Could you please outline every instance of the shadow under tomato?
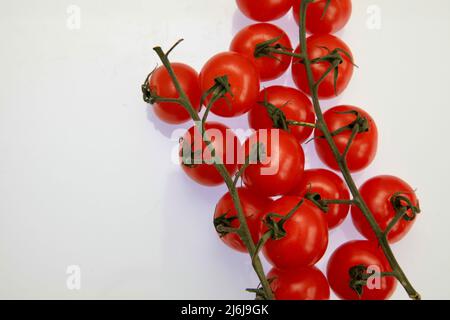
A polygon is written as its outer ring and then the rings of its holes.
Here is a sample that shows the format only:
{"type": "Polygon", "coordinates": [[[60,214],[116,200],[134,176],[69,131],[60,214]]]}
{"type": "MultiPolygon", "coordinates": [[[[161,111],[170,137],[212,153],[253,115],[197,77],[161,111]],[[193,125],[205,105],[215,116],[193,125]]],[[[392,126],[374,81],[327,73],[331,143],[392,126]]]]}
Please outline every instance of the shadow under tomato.
{"type": "Polygon", "coordinates": [[[245,299],[252,298],[243,289],[258,285],[250,264],[245,263],[249,260],[247,255],[235,252],[224,245],[215,232],[213,224],[213,215],[216,203],[226,191],[226,186],[209,188],[201,186],[190,180],[181,169],[174,171],[167,176],[165,197],[162,201],[164,215],[162,219],[162,267],[165,272],[159,276],[172,278],[166,283],[179,284],[168,290],[179,291],[175,296],[185,299],[245,299]]]}

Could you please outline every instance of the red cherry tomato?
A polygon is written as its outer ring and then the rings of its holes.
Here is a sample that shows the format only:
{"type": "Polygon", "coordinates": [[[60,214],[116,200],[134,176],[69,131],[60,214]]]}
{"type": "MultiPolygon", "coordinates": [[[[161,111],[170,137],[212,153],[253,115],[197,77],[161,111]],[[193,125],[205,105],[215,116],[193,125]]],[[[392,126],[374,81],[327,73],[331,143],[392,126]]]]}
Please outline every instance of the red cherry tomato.
{"type": "MultiPolygon", "coordinates": [[[[231,87],[232,95],[228,94],[216,102],[213,106],[211,110],[214,114],[224,117],[232,117],[241,115],[249,111],[256,101],[259,93],[260,85],[258,72],[252,62],[245,57],[235,52],[224,52],[216,55],[207,62],[200,73],[200,86],[203,92],[209,90],[215,83],[216,78],[224,76],[228,76],[228,81],[231,87]]],[[[205,102],[205,106],[209,102],[211,97],[208,97],[205,102]]]]}
{"type": "MultiPolygon", "coordinates": [[[[414,206],[419,207],[418,200],[413,189],[404,181],[396,177],[384,175],[372,178],[363,184],[360,189],[360,193],[383,232],[397,214],[391,201],[391,198],[401,191],[401,196],[408,198],[414,206]]],[[[375,240],[376,237],[372,229],[360,210],[357,206],[352,206],[352,218],[355,226],[362,235],[371,240],[375,240]]],[[[397,223],[391,230],[388,235],[389,242],[394,243],[399,241],[407,234],[414,224],[415,220],[408,221],[404,219],[400,219],[397,223]]],[[[410,208],[407,213],[411,218],[412,213],[410,208]]]]}
{"type": "Polygon", "coordinates": [[[339,298],[347,300],[383,300],[388,299],[394,293],[397,283],[395,277],[385,277],[379,278],[379,286],[371,282],[372,288],[364,287],[361,297],[350,287],[351,278],[349,274],[350,269],[357,266],[372,267],[376,267],[379,272],[391,272],[391,269],[383,253],[376,243],[365,241],[352,241],[344,244],[337,249],[329,259],[327,269],[327,276],[330,286],[339,298]]]}
{"type": "MultiPolygon", "coordinates": [[[[333,172],[325,169],[314,169],[310,170],[305,170],[301,183],[295,187],[291,194],[303,197],[308,193],[318,193],[322,199],[331,200],[335,200],[339,199],[344,200],[350,200],[350,195],[348,189],[343,180],[333,172]]],[[[347,216],[349,211],[349,205],[339,204],[330,204],[329,209],[325,216],[327,220],[329,229],[335,228],[341,224],[347,216]]]]}
{"type": "Polygon", "coordinates": [[[248,188],[254,192],[264,196],[274,196],[286,194],[299,182],[303,174],[305,161],[303,149],[291,134],[277,129],[267,130],[259,130],[245,142],[244,154],[246,159],[256,154],[258,144],[261,157],[258,162],[255,157],[243,173],[243,182],[248,188]]]}
{"type": "Polygon", "coordinates": [[[284,270],[273,268],[266,277],[269,279],[273,279],[271,283],[271,288],[274,293],[276,300],[329,300],[330,294],[330,289],[327,280],[321,271],[314,267],[299,267],[299,268],[284,270]]]}
{"type": "MultiPolygon", "coordinates": [[[[331,1],[326,12],[325,11],[326,5],[328,0],[317,0],[307,6],[306,26],[307,32],[314,34],[329,34],[334,33],[342,29],[350,19],[352,11],[352,4],[351,0],[331,0],[331,1]]],[[[298,25],[301,18],[299,16],[301,0],[294,0],[293,10],[295,19],[298,25]]]]}
{"type": "MultiPolygon", "coordinates": [[[[369,126],[368,131],[357,134],[350,148],[346,159],[349,168],[351,172],[358,172],[368,167],[373,161],[376,155],[378,146],[378,129],[372,117],[366,112],[358,107],[350,106],[337,106],[325,112],[324,117],[326,123],[330,131],[333,132],[339,129],[347,126],[352,123],[357,119],[357,115],[346,112],[353,111],[357,111],[361,117],[367,119],[369,126]]],[[[335,170],[340,170],[331,149],[324,138],[321,130],[315,129],[315,145],[318,156],[326,165],[335,170]]],[[[346,130],[334,136],[334,140],[340,152],[344,152],[352,134],[352,130],[346,130]]]]}
{"type": "MultiPolygon", "coordinates": [[[[353,75],[354,66],[352,62],[353,58],[350,58],[341,52],[340,54],[344,60],[339,66],[339,71],[335,89],[334,71],[330,73],[320,84],[318,92],[319,99],[328,99],[333,98],[341,94],[347,87],[353,75]]],[[[343,50],[352,56],[350,49],[341,39],[331,35],[312,35],[307,40],[308,55],[311,60],[325,56],[335,49],[339,49],[343,50]]],[[[305,93],[310,94],[310,90],[305,66],[295,57],[292,64],[292,77],[297,87],[305,93]]],[[[323,61],[321,62],[313,63],[311,67],[313,75],[315,81],[318,81],[329,68],[332,65],[328,62],[323,61]]],[[[302,50],[298,47],[295,52],[298,53],[302,50]]]]}
{"type": "Polygon", "coordinates": [[[255,50],[257,45],[273,39],[280,38],[277,42],[271,45],[280,45],[288,50],[292,48],[291,43],[286,33],[278,27],[274,25],[266,23],[260,23],[245,27],[235,36],[231,44],[230,50],[236,52],[245,56],[254,63],[258,71],[262,81],[267,81],[277,79],[286,72],[290,65],[292,60],[291,56],[277,54],[270,56],[255,57],[255,50]]]}
{"type": "MultiPolygon", "coordinates": [[[[312,266],[320,260],[326,251],[328,243],[328,229],[325,215],[319,208],[309,201],[305,201],[289,220],[284,224],[284,228],[287,233],[285,237],[278,240],[269,239],[263,248],[263,253],[267,260],[274,266],[281,269],[286,269],[295,268],[303,266],[312,266]]],[[[302,197],[285,196],[272,203],[267,209],[267,213],[274,213],[285,216],[301,201],[302,197]]],[[[262,235],[268,230],[265,224],[262,231],[262,235]]],[[[275,222],[280,220],[274,218],[275,222]]]]}
{"type": "Polygon", "coordinates": [[[265,22],[278,19],[285,15],[290,9],[292,5],[292,0],[236,0],[237,4],[241,12],[249,18],[261,22],[265,22]]]}
{"type": "Polygon", "coordinates": [[[205,124],[206,133],[213,145],[215,150],[215,157],[211,154],[210,150],[203,141],[202,137],[198,129],[194,126],[189,129],[183,138],[180,144],[180,158],[182,167],[185,173],[193,180],[200,184],[207,186],[216,186],[225,182],[217,170],[214,166],[214,161],[224,164],[228,172],[232,175],[237,171],[238,165],[238,156],[241,146],[238,137],[227,127],[222,124],[215,122],[210,122],[205,124]]]}
{"type": "MultiPolygon", "coordinates": [[[[286,120],[291,121],[310,123],[315,124],[315,115],[312,104],[308,97],[296,89],[280,86],[273,86],[262,90],[257,101],[259,101],[251,110],[248,115],[248,118],[250,127],[256,130],[261,129],[268,129],[277,127],[282,129],[282,126],[275,124],[273,120],[269,115],[270,111],[260,103],[266,101],[269,103],[279,109],[284,113],[286,120]]],[[[288,127],[291,133],[295,136],[299,143],[305,142],[310,136],[313,130],[311,127],[300,126],[296,125],[289,125],[288,127]]]]}
{"type": "MultiPolygon", "coordinates": [[[[189,66],[181,63],[172,63],[173,69],[183,89],[187,95],[193,107],[199,111],[201,107],[200,105],[201,93],[197,72],[189,66]]],[[[148,82],[148,89],[160,97],[165,98],[179,98],[179,95],[165,67],[158,67],[152,74],[148,82]]],[[[179,104],[162,102],[153,103],[153,109],[158,118],[165,122],[172,124],[179,124],[188,121],[191,117],[184,107],[179,104]]]]}
{"type": "MultiPolygon", "coordinates": [[[[259,235],[263,222],[264,210],[273,201],[269,198],[261,197],[254,194],[246,188],[239,188],[237,189],[241,203],[241,205],[247,220],[248,226],[252,235],[253,242],[256,244],[259,240],[259,235]]],[[[237,213],[230,193],[227,193],[221,198],[216,206],[214,217],[214,220],[225,215],[225,219],[231,219],[229,227],[234,228],[239,228],[240,224],[237,218],[237,213]]],[[[236,233],[229,233],[220,238],[224,243],[233,249],[242,252],[248,252],[247,249],[240,238],[236,233]]]]}

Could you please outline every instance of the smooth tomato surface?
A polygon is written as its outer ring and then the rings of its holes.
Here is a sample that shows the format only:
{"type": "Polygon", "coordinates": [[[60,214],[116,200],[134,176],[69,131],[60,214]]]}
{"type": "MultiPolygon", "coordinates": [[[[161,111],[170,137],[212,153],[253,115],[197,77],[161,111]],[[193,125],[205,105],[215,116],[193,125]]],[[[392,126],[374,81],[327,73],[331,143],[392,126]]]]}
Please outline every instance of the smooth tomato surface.
{"type": "Polygon", "coordinates": [[[305,161],[303,149],[292,135],[284,131],[276,129],[266,130],[258,130],[258,131],[246,140],[244,147],[244,159],[250,155],[255,154],[256,146],[260,144],[260,153],[264,154],[257,162],[255,158],[244,172],[242,177],[245,185],[254,192],[264,196],[274,196],[287,194],[300,180],[303,174],[305,161]]]}
{"type": "MultiPolygon", "coordinates": [[[[368,167],[374,161],[378,147],[378,130],[374,120],[368,113],[358,107],[350,106],[337,106],[324,113],[324,119],[330,131],[332,132],[343,127],[347,126],[356,120],[357,116],[353,114],[342,113],[342,112],[357,111],[361,117],[366,118],[369,123],[369,130],[358,134],[355,138],[351,146],[346,159],[349,168],[351,172],[358,172],[368,167]]],[[[321,130],[315,129],[315,145],[318,156],[326,165],[335,170],[340,170],[331,149],[324,138],[321,130]]],[[[344,152],[351,136],[351,130],[346,130],[335,136],[333,138],[340,152],[344,152]]]]}
{"type": "MultiPolygon", "coordinates": [[[[331,171],[324,169],[312,169],[310,170],[305,170],[302,180],[291,192],[294,195],[303,197],[308,193],[318,193],[322,199],[330,200],[334,200],[338,199],[343,200],[350,200],[350,194],[347,187],[342,179],[338,175],[331,171]]],[[[329,204],[329,210],[325,215],[330,229],[335,228],[340,225],[344,221],[348,214],[350,206],[345,204],[329,204]]]]}
{"type": "MultiPolygon", "coordinates": [[[[200,105],[201,93],[198,77],[198,73],[188,65],[180,63],[172,63],[173,69],[183,89],[187,95],[193,107],[199,111],[201,107],[200,105]]],[[[154,71],[149,80],[148,85],[149,90],[164,98],[179,98],[179,95],[165,67],[161,66],[154,71]]],[[[153,105],[153,109],[158,118],[165,122],[172,124],[178,124],[183,123],[191,119],[190,116],[182,105],[174,103],[158,102],[153,105]]]]}
{"type": "MultiPolygon", "coordinates": [[[[267,260],[275,267],[282,269],[287,269],[305,266],[312,266],[320,260],[326,251],[328,243],[328,229],[325,214],[310,201],[305,201],[302,205],[284,225],[287,234],[284,238],[277,240],[269,239],[263,248],[263,253],[267,260]]],[[[275,201],[268,208],[267,213],[274,213],[285,216],[299,203],[302,198],[293,196],[285,196],[275,201]]],[[[262,235],[267,231],[267,226],[263,226],[262,235]]]]}
{"type": "Polygon", "coordinates": [[[292,60],[291,56],[276,54],[271,57],[266,56],[260,57],[255,57],[255,50],[257,45],[273,39],[280,38],[274,45],[280,45],[288,49],[292,48],[291,43],[286,33],[278,27],[274,25],[266,23],[261,23],[252,25],[246,27],[236,34],[230,46],[230,50],[241,54],[245,56],[254,63],[258,71],[262,81],[267,81],[277,79],[286,72],[290,65],[292,60]]]}
{"type": "Polygon", "coordinates": [[[229,128],[222,124],[217,122],[209,122],[205,124],[206,132],[213,144],[215,151],[215,158],[212,155],[209,149],[204,142],[198,129],[194,126],[189,129],[183,138],[180,144],[180,160],[183,171],[193,180],[200,184],[207,186],[216,186],[225,182],[213,164],[214,159],[219,163],[223,163],[231,176],[237,171],[238,165],[238,153],[240,152],[241,146],[238,137],[229,128]]]}
{"type": "Polygon", "coordinates": [[[361,297],[350,287],[350,280],[349,270],[354,267],[361,265],[366,267],[375,266],[382,272],[390,272],[391,269],[382,251],[379,249],[377,244],[369,241],[353,241],[345,243],[341,246],[333,253],[328,262],[327,271],[327,276],[330,286],[339,298],[347,300],[382,300],[389,299],[396,289],[397,281],[394,277],[381,277],[379,288],[374,288],[370,289],[366,287],[363,288],[363,293],[361,297]]]}
{"type": "MultiPolygon", "coordinates": [[[[228,94],[223,98],[217,101],[213,106],[211,110],[214,114],[224,117],[232,117],[241,115],[249,111],[256,101],[259,94],[260,84],[258,71],[252,62],[244,56],[234,52],[223,52],[212,57],[204,66],[200,74],[200,86],[203,93],[209,90],[215,83],[216,78],[224,76],[228,76],[228,80],[231,87],[232,95],[228,94]]],[[[206,106],[210,100],[211,95],[205,101],[206,106]]]]}
{"type": "MultiPolygon", "coordinates": [[[[328,99],[333,98],[341,94],[347,87],[353,75],[354,66],[351,59],[346,54],[341,54],[343,61],[339,66],[339,72],[335,91],[334,71],[332,72],[324,79],[319,87],[318,96],[321,99],[328,99]]],[[[325,56],[335,49],[341,49],[348,53],[352,56],[350,48],[340,39],[332,35],[325,34],[323,35],[313,35],[307,38],[307,43],[308,55],[311,60],[325,56]]],[[[292,77],[297,87],[304,92],[310,95],[310,90],[306,71],[304,65],[296,58],[294,58],[292,64],[292,77]]],[[[329,68],[331,64],[328,62],[323,61],[315,63],[311,65],[313,76],[315,81],[318,81],[329,68]]],[[[300,53],[300,47],[297,46],[296,53],[300,53]]]]}
{"type": "MultiPolygon", "coordinates": [[[[351,0],[331,0],[331,1],[324,16],[324,11],[326,6],[327,0],[315,0],[313,3],[309,4],[307,9],[306,24],[307,32],[314,34],[329,34],[334,33],[342,29],[350,19],[352,11],[352,4],[351,0]]],[[[299,24],[300,18],[299,16],[301,0],[294,0],[293,9],[295,21],[299,24]]]]}
{"type": "Polygon", "coordinates": [[[291,8],[292,4],[292,0],[235,0],[241,12],[249,18],[261,22],[265,22],[278,19],[285,15],[291,8]]]}
{"type": "MultiPolygon", "coordinates": [[[[399,192],[410,200],[414,206],[418,206],[418,200],[413,189],[405,181],[393,176],[383,175],[367,180],[360,188],[360,193],[382,230],[385,230],[396,214],[393,206],[390,200],[392,196],[399,192]]],[[[354,225],[362,235],[371,240],[375,240],[376,237],[372,229],[360,210],[357,206],[352,206],[352,217],[354,225]]],[[[389,242],[394,243],[399,241],[407,234],[416,220],[408,221],[401,219],[397,223],[391,230],[388,236],[389,242]]]]}
{"type": "MultiPolygon", "coordinates": [[[[241,203],[241,205],[247,220],[248,226],[252,235],[252,238],[255,244],[259,241],[259,235],[263,222],[264,210],[273,201],[269,198],[267,198],[256,195],[246,188],[239,188],[237,189],[241,203]]],[[[218,218],[226,214],[226,218],[232,218],[236,217],[231,223],[231,228],[239,228],[240,224],[237,218],[237,212],[234,205],[232,198],[229,192],[220,199],[216,206],[215,210],[214,219],[218,218]]],[[[235,233],[230,233],[220,238],[224,243],[235,250],[242,252],[248,252],[248,251],[239,236],[235,233]]]]}
{"type": "MultiPolygon", "coordinates": [[[[248,114],[248,118],[250,127],[256,130],[261,129],[266,129],[275,128],[273,121],[269,114],[269,110],[259,102],[266,101],[279,109],[283,112],[287,120],[310,123],[315,123],[315,115],[312,104],[308,97],[301,92],[293,88],[281,86],[273,86],[262,90],[259,96],[258,101],[248,114]]],[[[313,130],[311,127],[307,127],[294,125],[290,125],[289,128],[290,132],[294,135],[299,143],[303,143],[309,138],[313,130]]]]}
{"type": "Polygon", "coordinates": [[[284,270],[273,268],[266,277],[273,280],[271,283],[271,287],[274,293],[276,300],[329,300],[330,294],[330,289],[327,280],[321,271],[314,267],[301,267],[293,269],[284,270]]]}

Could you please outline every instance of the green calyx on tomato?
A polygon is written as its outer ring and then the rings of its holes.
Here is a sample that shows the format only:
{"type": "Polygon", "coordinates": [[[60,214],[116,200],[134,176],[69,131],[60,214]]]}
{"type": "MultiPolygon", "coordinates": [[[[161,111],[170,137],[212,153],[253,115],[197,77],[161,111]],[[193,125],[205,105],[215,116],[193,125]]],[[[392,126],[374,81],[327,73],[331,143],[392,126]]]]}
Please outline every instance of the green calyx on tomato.
{"type": "Polygon", "coordinates": [[[394,292],[397,284],[397,280],[389,263],[378,243],[370,241],[357,240],[348,242],[338,247],[328,260],[327,271],[327,278],[331,287],[335,293],[340,299],[351,300],[384,300],[389,298],[394,292]],[[376,285],[370,290],[368,284],[374,281],[376,285]]]}
{"type": "MultiPolygon", "coordinates": [[[[282,226],[285,235],[276,239],[269,238],[263,247],[262,252],[269,263],[275,267],[283,269],[312,266],[318,262],[323,256],[328,245],[328,228],[325,215],[313,204],[308,201],[304,201],[299,208],[299,204],[303,198],[295,196],[285,196],[272,203],[267,212],[277,212],[273,216],[274,220],[280,220],[284,217],[289,217],[282,226]],[[293,211],[292,208],[298,206],[297,210],[293,211]]],[[[267,234],[268,227],[266,224],[260,234],[267,234]]]]}
{"type": "MultiPolygon", "coordinates": [[[[182,104],[178,90],[173,81],[166,67],[162,66],[153,70],[147,77],[142,87],[143,98],[145,102],[152,104],[155,115],[161,120],[170,124],[179,124],[187,122],[191,117],[189,113],[182,104]]],[[[194,109],[199,112],[201,108],[200,99],[201,101],[201,92],[198,73],[191,67],[182,63],[171,63],[172,71],[176,76],[180,86],[183,90],[187,98],[194,109]]]]}
{"type": "Polygon", "coordinates": [[[242,13],[249,18],[261,22],[265,22],[278,19],[285,15],[292,7],[292,0],[257,0],[259,1],[251,0],[236,0],[237,5],[242,13]]]}
{"type": "Polygon", "coordinates": [[[201,104],[203,104],[206,99],[209,98],[209,101],[206,108],[205,115],[203,119],[203,124],[206,120],[210,110],[216,101],[220,99],[224,98],[227,104],[231,107],[231,103],[227,96],[228,93],[231,99],[234,95],[231,89],[231,84],[229,83],[228,76],[220,76],[214,79],[214,85],[209,89],[202,95],[201,104]]]}
{"type": "Polygon", "coordinates": [[[321,271],[315,267],[296,267],[298,268],[282,269],[274,268],[268,273],[267,277],[270,281],[271,287],[275,296],[276,300],[329,300],[330,296],[330,288],[327,279],[321,271]]]}
{"type": "Polygon", "coordinates": [[[258,23],[245,27],[236,34],[230,45],[230,50],[238,53],[249,59],[256,68],[260,76],[260,81],[269,81],[277,79],[287,71],[292,61],[292,56],[283,52],[293,52],[292,45],[287,33],[277,26],[269,23],[258,23]]]}
{"type": "Polygon", "coordinates": [[[303,53],[300,46],[293,52],[298,56],[294,57],[292,64],[292,77],[297,87],[308,95],[312,95],[308,79],[306,68],[303,62],[302,55],[307,54],[311,62],[311,70],[314,80],[313,84],[317,89],[317,97],[320,99],[331,99],[341,94],[348,86],[352,77],[354,68],[353,56],[349,47],[339,38],[329,34],[319,34],[310,36],[306,40],[307,52],[303,53]]]}
{"type": "Polygon", "coordinates": [[[183,166],[187,166],[189,168],[193,168],[197,165],[204,163],[202,157],[202,151],[200,150],[195,150],[194,143],[188,144],[182,137],[179,142],[182,143],[182,147],[180,151],[179,150],[179,154],[183,166]],[[190,152],[185,152],[188,151],[190,152]]]}
{"type": "MultiPolygon", "coordinates": [[[[419,201],[415,192],[410,185],[398,177],[386,175],[380,175],[372,178],[366,181],[359,189],[361,196],[371,211],[380,228],[384,233],[390,243],[394,243],[400,241],[409,231],[415,223],[417,214],[420,213],[419,201]]],[[[356,206],[352,206],[352,219],[355,226],[358,231],[369,240],[377,241],[377,236],[366,220],[360,209],[356,206]]]]}
{"type": "Polygon", "coordinates": [[[392,197],[390,201],[396,212],[398,216],[402,218],[407,221],[412,221],[416,218],[417,214],[421,213],[420,205],[417,200],[417,205],[414,205],[409,198],[405,196],[403,192],[396,192],[392,197]]]}
{"type": "MultiPolygon", "coordinates": [[[[369,114],[360,108],[353,106],[344,105],[335,107],[330,109],[324,113],[324,120],[330,131],[333,139],[340,154],[347,162],[348,167],[351,172],[358,172],[368,167],[374,160],[377,152],[378,144],[378,130],[374,120],[369,114]]],[[[334,154],[328,143],[324,137],[324,133],[320,128],[316,128],[315,133],[315,144],[317,153],[320,159],[329,167],[335,170],[339,170],[339,166],[334,154]]]]}
{"type": "MultiPolygon", "coordinates": [[[[284,130],[290,132],[288,124],[288,121],[285,114],[282,110],[281,108],[278,108],[274,105],[268,101],[267,92],[265,92],[265,94],[264,101],[258,102],[258,104],[263,106],[267,111],[268,116],[269,116],[273,123],[273,127],[275,128],[284,130]]],[[[286,104],[288,103],[290,102],[286,102],[286,104]]]]}
{"type": "Polygon", "coordinates": [[[229,212],[228,212],[221,215],[214,219],[214,226],[216,230],[220,237],[221,239],[225,236],[230,233],[230,228],[232,228],[232,224],[237,218],[237,216],[233,216],[229,217],[229,212]]]}
{"type": "Polygon", "coordinates": [[[300,144],[304,143],[311,135],[315,127],[316,119],[312,104],[308,97],[298,90],[290,87],[282,86],[271,86],[261,91],[258,98],[258,102],[248,114],[248,119],[250,127],[256,130],[261,129],[271,129],[275,128],[291,133],[300,144]]]}
{"type": "Polygon", "coordinates": [[[244,145],[242,158],[246,157],[252,152],[255,144],[263,144],[267,160],[262,163],[250,163],[245,169],[242,175],[243,183],[254,192],[264,196],[272,197],[286,194],[296,186],[301,180],[304,170],[304,165],[305,161],[303,148],[292,135],[282,130],[276,129],[260,129],[247,139],[244,145]]]}
{"type": "MultiPolygon", "coordinates": [[[[361,133],[368,132],[370,128],[369,122],[367,118],[363,116],[356,110],[348,110],[350,111],[335,112],[338,114],[351,114],[356,116],[356,119],[354,121],[347,125],[337,129],[330,133],[334,137],[345,131],[351,131],[356,130],[356,133],[361,133]]],[[[324,136],[323,136],[319,138],[324,138],[324,136]]]]}
{"type": "MultiPolygon", "coordinates": [[[[246,245],[243,243],[240,232],[242,232],[241,225],[232,195],[228,191],[217,203],[214,214],[214,227],[221,240],[229,247],[239,252],[248,252],[246,245]]],[[[251,236],[252,240],[254,243],[258,242],[260,231],[263,226],[263,222],[264,208],[270,205],[272,201],[270,198],[262,197],[253,193],[246,188],[241,187],[236,190],[239,196],[242,208],[251,236]]]]}

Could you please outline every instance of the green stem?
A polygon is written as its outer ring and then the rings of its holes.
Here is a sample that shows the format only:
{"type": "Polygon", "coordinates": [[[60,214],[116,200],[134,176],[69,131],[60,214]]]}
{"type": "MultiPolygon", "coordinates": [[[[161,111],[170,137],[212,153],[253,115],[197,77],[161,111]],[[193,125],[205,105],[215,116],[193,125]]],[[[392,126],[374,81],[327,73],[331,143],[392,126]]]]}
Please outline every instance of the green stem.
{"type": "Polygon", "coordinates": [[[355,202],[354,200],[338,199],[326,199],[324,200],[320,200],[321,203],[327,205],[333,204],[342,205],[351,205],[355,204],[355,202]]]}
{"type": "Polygon", "coordinates": [[[367,205],[360,194],[357,186],[353,179],[345,158],[340,154],[332,135],[324,119],[318,96],[318,88],[320,83],[316,83],[312,70],[312,64],[307,53],[306,30],[305,24],[307,7],[314,0],[306,0],[301,2],[300,9],[301,18],[300,19],[300,35],[301,57],[306,71],[314,107],[317,118],[317,125],[324,135],[334,155],[344,178],[353,196],[354,202],[358,206],[372,228],[385,255],[391,267],[393,273],[409,295],[411,299],[420,300],[420,295],[411,284],[394,256],[386,235],[381,229],[367,205]]]}
{"type": "Polygon", "coordinates": [[[287,124],[291,126],[296,126],[307,127],[314,128],[317,126],[313,123],[302,122],[291,120],[287,120],[287,124]]]}
{"type": "Polygon", "coordinates": [[[393,228],[403,217],[406,213],[406,211],[399,211],[401,212],[397,212],[395,217],[391,221],[388,225],[384,231],[386,237],[388,237],[388,236],[390,232],[393,228]]]}
{"type": "Polygon", "coordinates": [[[360,125],[356,124],[351,133],[351,135],[344,151],[341,156],[344,159],[346,159],[352,145],[354,140],[356,137],[359,131],[359,126],[360,125]]]}
{"type": "MultiPolygon", "coordinates": [[[[214,163],[215,167],[223,178],[231,196],[237,212],[237,215],[240,225],[237,233],[248,250],[249,254],[252,259],[252,265],[259,279],[265,294],[264,296],[273,301],[274,297],[270,284],[266,276],[260,259],[257,255],[255,258],[256,247],[253,241],[240,200],[237,189],[232,178],[222,163],[214,163]]],[[[180,104],[187,110],[191,117],[193,119],[198,130],[202,133],[204,132],[202,121],[198,113],[191,104],[189,99],[180,84],[175,74],[167,55],[160,47],[156,47],[154,50],[167,70],[179,95],[180,104]]],[[[205,143],[210,149],[213,153],[214,148],[207,135],[203,134],[203,139],[205,143]]]]}

